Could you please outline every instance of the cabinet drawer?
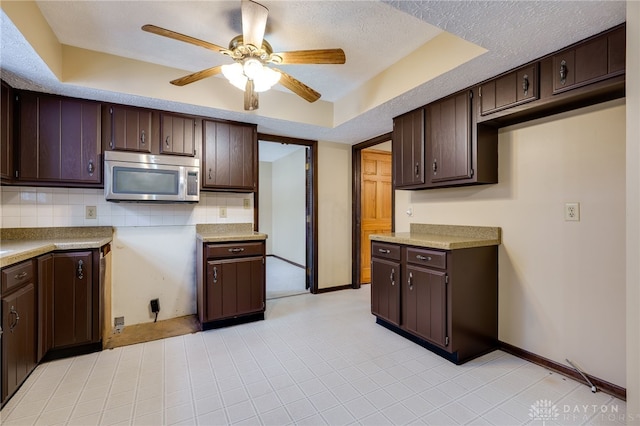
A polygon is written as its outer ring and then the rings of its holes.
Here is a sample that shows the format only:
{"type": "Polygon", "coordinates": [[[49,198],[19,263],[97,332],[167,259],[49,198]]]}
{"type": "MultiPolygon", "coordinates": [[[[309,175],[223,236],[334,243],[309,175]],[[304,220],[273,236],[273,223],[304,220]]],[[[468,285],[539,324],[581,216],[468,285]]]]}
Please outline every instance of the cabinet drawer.
{"type": "Polygon", "coordinates": [[[3,269],[2,272],[2,293],[9,291],[33,280],[34,272],[32,261],[31,260],[3,269]]]}
{"type": "Polygon", "coordinates": [[[211,244],[206,244],[205,253],[207,258],[222,258],[239,257],[263,255],[264,247],[264,242],[241,242],[237,243],[211,244]]]}
{"type": "Polygon", "coordinates": [[[446,269],[446,252],[424,249],[407,247],[407,263],[409,263],[431,267],[433,268],[446,269]]]}
{"type": "Polygon", "coordinates": [[[375,257],[391,259],[400,260],[400,246],[391,244],[387,244],[376,242],[372,242],[371,255],[375,257]]]}

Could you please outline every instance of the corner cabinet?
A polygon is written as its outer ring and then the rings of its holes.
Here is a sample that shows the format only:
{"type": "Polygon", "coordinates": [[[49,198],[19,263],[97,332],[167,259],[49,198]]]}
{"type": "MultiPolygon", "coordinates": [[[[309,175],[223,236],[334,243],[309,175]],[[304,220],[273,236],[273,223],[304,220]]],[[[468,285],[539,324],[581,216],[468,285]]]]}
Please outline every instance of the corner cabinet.
{"type": "Polygon", "coordinates": [[[203,120],[202,190],[209,189],[223,191],[254,192],[257,188],[257,171],[258,151],[257,130],[255,126],[249,125],[208,120],[203,120]]]}
{"type": "Polygon", "coordinates": [[[101,160],[101,103],[29,92],[23,92],[18,95],[18,112],[19,116],[18,137],[19,145],[18,180],[25,182],[86,186],[98,186],[102,183],[101,160]]]}
{"type": "Polygon", "coordinates": [[[478,247],[450,250],[442,250],[391,243],[372,241],[372,256],[371,309],[379,324],[417,343],[456,364],[460,364],[497,348],[498,338],[498,264],[497,246],[478,247]]]}
{"type": "Polygon", "coordinates": [[[212,328],[233,323],[264,319],[265,305],[265,241],[238,241],[219,243],[199,243],[197,250],[197,303],[198,317],[203,329],[212,328]]]}

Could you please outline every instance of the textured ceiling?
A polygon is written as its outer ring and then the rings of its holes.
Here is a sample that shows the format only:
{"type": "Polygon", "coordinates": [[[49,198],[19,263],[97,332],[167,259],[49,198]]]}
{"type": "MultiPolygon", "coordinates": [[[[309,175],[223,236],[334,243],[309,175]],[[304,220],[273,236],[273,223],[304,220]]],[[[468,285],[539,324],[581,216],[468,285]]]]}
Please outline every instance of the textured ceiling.
{"type": "MultiPolygon", "coordinates": [[[[625,3],[617,1],[363,1],[350,2],[286,1],[263,1],[270,11],[266,37],[276,51],[316,48],[343,47],[347,56],[347,65],[322,65],[288,66],[286,71],[323,94],[323,100],[336,101],[347,96],[369,79],[421,46],[442,29],[487,49],[486,53],[446,73],[395,97],[335,127],[323,127],[290,120],[161,100],[153,97],[81,87],[59,82],[3,11],[0,62],[2,77],[15,87],[196,114],[258,124],[259,131],[285,136],[350,143],[356,143],[391,131],[393,117],[539,57],[625,21],[625,3]]],[[[59,42],[66,44],[184,70],[185,74],[225,62],[226,58],[219,54],[143,32],[139,29],[142,24],[151,23],[225,46],[232,37],[240,33],[239,2],[131,1],[127,2],[101,1],[42,1],[37,3],[59,42]]]]}

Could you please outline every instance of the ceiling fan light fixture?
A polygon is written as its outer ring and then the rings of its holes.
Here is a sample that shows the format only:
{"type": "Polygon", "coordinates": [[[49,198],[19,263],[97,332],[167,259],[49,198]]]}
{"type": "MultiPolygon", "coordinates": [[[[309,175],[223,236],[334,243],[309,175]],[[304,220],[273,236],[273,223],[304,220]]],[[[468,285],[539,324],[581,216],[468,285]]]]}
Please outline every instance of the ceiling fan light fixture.
{"type": "Polygon", "coordinates": [[[268,67],[263,66],[260,72],[253,78],[254,84],[254,90],[257,92],[263,92],[268,90],[272,87],[279,82],[281,74],[278,72],[268,67]]]}
{"type": "Polygon", "coordinates": [[[244,74],[242,64],[236,62],[236,63],[225,65],[222,66],[222,73],[227,80],[234,86],[243,91],[245,90],[246,83],[248,79],[244,74]]]}

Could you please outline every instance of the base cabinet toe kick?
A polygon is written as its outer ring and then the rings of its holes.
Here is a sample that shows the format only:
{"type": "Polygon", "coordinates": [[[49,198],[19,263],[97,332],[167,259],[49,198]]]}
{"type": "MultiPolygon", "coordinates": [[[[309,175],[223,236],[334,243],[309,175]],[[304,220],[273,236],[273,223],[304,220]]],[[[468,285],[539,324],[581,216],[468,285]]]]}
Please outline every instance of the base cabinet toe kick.
{"type": "Polygon", "coordinates": [[[386,242],[371,241],[372,260],[371,299],[371,313],[376,316],[377,323],[413,341],[456,364],[460,364],[496,349],[498,342],[498,246],[489,246],[447,250],[434,249],[386,242]]]}

